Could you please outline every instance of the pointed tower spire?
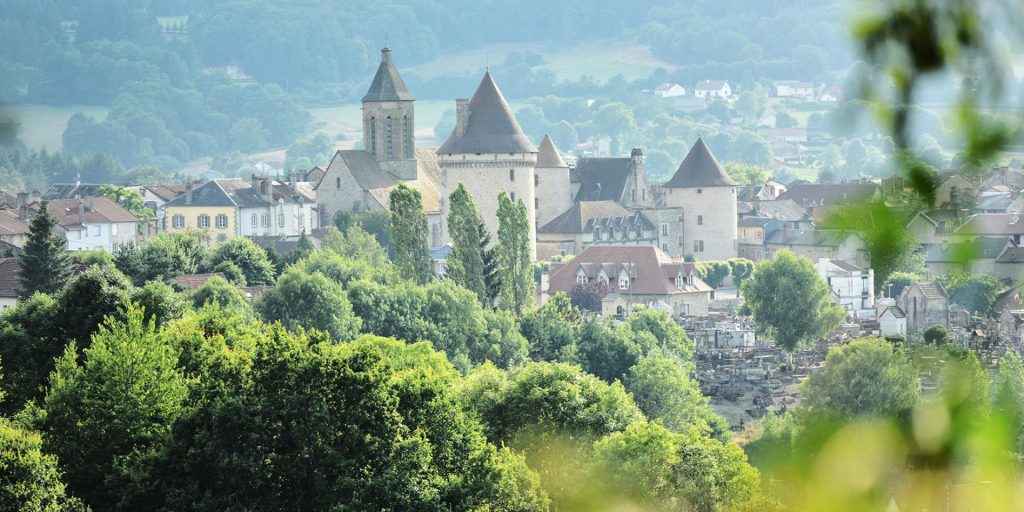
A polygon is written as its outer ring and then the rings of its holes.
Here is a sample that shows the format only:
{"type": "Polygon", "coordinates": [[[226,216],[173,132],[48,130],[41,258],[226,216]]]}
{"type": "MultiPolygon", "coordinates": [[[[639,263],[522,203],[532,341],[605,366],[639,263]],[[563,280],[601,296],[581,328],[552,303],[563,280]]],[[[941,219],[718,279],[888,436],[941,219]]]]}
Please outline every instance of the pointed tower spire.
{"type": "Polygon", "coordinates": [[[737,184],[726,172],[708,147],[700,137],[693,146],[673,176],[664,186],[668,188],[683,188],[729,186],[736,186],[737,184]]]}
{"type": "Polygon", "coordinates": [[[568,165],[563,160],[549,135],[545,134],[544,138],[538,148],[538,154],[536,168],[568,168],[568,165]]]}
{"type": "Polygon", "coordinates": [[[368,91],[362,99],[363,102],[396,101],[412,101],[416,98],[408,91],[400,74],[392,61],[391,49],[386,46],[381,49],[381,61],[368,91]]]}
{"type": "Polygon", "coordinates": [[[536,153],[537,150],[523,132],[503,95],[489,72],[486,73],[468,105],[468,119],[464,127],[464,132],[460,137],[455,129],[438,151],[439,154],[510,153],[536,153]]]}

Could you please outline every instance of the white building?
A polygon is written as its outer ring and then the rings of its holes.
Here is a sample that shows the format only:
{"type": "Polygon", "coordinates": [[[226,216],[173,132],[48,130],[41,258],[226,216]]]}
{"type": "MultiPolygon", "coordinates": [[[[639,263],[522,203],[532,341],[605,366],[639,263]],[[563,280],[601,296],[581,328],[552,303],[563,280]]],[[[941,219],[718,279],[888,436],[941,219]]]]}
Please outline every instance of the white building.
{"type": "Polygon", "coordinates": [[[686,91],[684,87],[678,84],[665,82],[655,88],[654,95],[659,97],[666,98],[681,97],[686,95],[686,91]]]}
{"type": "Polygon", "coordinates": [[[879,334],[882,336],[906,336],[907,328],[907,320],[906,315],[900,307],[896,305],[894,300],[889,300],[890,304],[883,307],[879,306],[879,312],[877,316],[877,320],[879,325],[879,334]]]}
{"type": "Polygon", "coordinates": [[[788,81],[778,81],[774,83],[775,96],[784,98],[788,97],[793,98],[810,99],[814,97],[815,91],[815,87],[813,83],[809,82],[786,80],[788,81]]]}
{"type": "Polygon", "coordinates": [[[849,316],[859,319],[871,319],[875,317],[874,275],[872,269],[864,269],[843,261],[833,259],[819,258],[815,266],[819,274],[827,283],[834,295],[838,297],[838,303],[846,309],[849,316]]]}
{"type": "Polygon", "coordinates": [[[665,192],[663,196],[666,207],[682,209],[682,253],[692,255],[698,260],[725,260],[737,257],[738,212],[736,191],[737,183],[731,179],[703,141],[698,139],[673,176],[664,186],[665,192]]]}
{"type": "Polygon", "coordinates": [[[111,252],[119,246],[138,241],[144,233],[144,221],[109,199],[102,197],[85,197],[73,199],[60,199],[49,201],[47,209],[57,220],[67,240],[67,250],[72,251],[92,250],[97,249],[111,252]]]}
{"type": "Polygon", "coordinates": [[[694,89],[694,95],[699,98],[728,98],[732,95],[732,90],[727,80],[704,80],[697,83],[694,89]]]}
{"type": "MultiPolygon", "coordinates": [[[[538,151],[524,133],[491,75],[487,71],[471,100],[456,99],[456,126],[446,141],[437,151],[441,177],[441,218],[446,220],[448,213],[447,199],[461,182],[473,198],[484,222],[491,233],[496,235],[498,227],[498,197],[501,192],[507,193],[514,202],[521,200],[527,209],[530,235],[531,258],[536,259],[536,226],[535,173],[538,151]]],[[[442,232],[441,245],[451,240],[446,224],[442,232]]]]}
{"type": "Polygon", "coordinates": [[[286,183],[253,176],[249,183],[242,180],[220,180],[220,184],[230,196],[237,206],[237,223],[238,235],[247,237],[260,236],[297,236],[305,232],[307,234],[320,227],[315,198],[310,184],[295,182],[286,183]]]}

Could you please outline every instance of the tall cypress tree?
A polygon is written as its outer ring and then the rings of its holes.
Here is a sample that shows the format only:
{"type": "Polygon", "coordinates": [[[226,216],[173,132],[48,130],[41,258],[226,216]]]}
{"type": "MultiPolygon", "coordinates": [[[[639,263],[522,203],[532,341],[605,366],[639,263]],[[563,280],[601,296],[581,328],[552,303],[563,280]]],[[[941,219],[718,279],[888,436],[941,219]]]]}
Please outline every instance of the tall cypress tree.
{"type": "Polygon", "coordinates": [[[499,304],[502,308],[518,314],[532,301],[534,289],[533,271],[530,258],[528,211],[522,201],[512,202],[507,193],[503,192],[499,196],[499,207],[497,213],[499,224],[498,233],[497,256],[500,280],[499,304]]]}
{"type": "Polygon", "coordinates": [[[22,253],[19,258],[19,266],[18,279],[20,287],[19,293],[22,298],[28,297],[37,292],[54,293],[62,289],[72,275],[74,264],[66,249],[66,239],[57,232],[57,219],[47,211],[48,202],[44,199],[40,203],[38,211],[30,221],[30,230],[22,253]]]}
{"type": "Polygon", "coordinates": [[[478,229],[481,251],[483,262],[483,276],[485,287],[487,300],[485,306],[492,309],[499,298],[501,281],[498,269],[498,261],[496,252],[497,248],[491,246],[491,235],[482,219],[481,219],[478,225],[478,229]]]}
{"type": "Polygon", "coordinates": [[[430,255],[427,239],[428,229],[420,192],[403,184],[399,184],[396,188],[392,189],[389,196],[391,216],[390,224],[395,253],[395,262],[403,276],[409,277],[422,284],[431,280],[434,276],[432,259],[430,255]]]}
{"type": "Polygon", "coordinates": [[[484,252],[487,248],[481,246],[479,227],[482,221],[472,198],[461,182],[449,197],[450,209],[447,219],[453,250],[447,261],[448,276],[457,284],[475,293],[482,305],[488,306],[486,284],[484,278],[484,252]]]}

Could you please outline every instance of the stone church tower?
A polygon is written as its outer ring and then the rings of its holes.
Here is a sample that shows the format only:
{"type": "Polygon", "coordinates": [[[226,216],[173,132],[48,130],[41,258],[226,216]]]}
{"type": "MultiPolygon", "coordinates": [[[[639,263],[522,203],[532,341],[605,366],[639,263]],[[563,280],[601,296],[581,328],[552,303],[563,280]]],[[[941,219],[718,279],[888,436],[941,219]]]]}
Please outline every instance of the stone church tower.
{"type": "Polygon", "coordinates": [[[731,179],[703,141],[699,137],[673,176],[664,186],[665,191],[664,198],[666,206],[682,208],[682,214],[683,254],[691,254],[698,260],[725,260],[737,257],[738,210],[736,189],[738,184],[731,179]]]}
{"type": "MultiPolygon", "coordinates": [[[[488,71],[470,100],[456,99],[456,126],[447,140],[437,151],[441,177],[441,214],[443,219],[447,219],[448,209],[447,199],[460,182],[468,189],[495,243],[498,226],[497,212],[499,192],[507,192],[514,201],[522,201],[527,208],[530,234],[531,258],[536,259],[535,169],[538,151],[525,135],[502,94],[488,71]]],[[[443,244],[451,240],[446,226],[443,235],[443,244]]]]}
{"type": "Polygon", "coordinates": [[[401,180],[417,180],[417,168],[415,150],[415,128],[414,105],[415,98],[407,89],[396,67],[392,62],[391,49],[386,47],[381,50],[381,61],[367,94],[362,99],[363,133],[364,149],[386,170],[401,180]]]}

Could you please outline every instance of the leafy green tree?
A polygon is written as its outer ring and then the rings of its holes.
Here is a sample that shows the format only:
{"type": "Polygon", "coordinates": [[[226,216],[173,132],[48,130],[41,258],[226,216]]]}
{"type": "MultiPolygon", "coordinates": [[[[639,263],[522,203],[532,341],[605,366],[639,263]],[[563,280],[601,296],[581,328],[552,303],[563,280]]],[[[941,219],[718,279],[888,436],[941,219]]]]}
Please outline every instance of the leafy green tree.
{"type": "Polygon", "coordinates": [[[0,489],[0,509],[13,512],[86,512],[86,508],[80,501],[67,494],[65,485],[62,480],[56,457],[45,453],[41,450],[42,442],[40,435],[16,425],[8,419],[0,417],[0,489]]]}
{"type": "Polygon", "coordinates": [[[188,305],[184,298],[175,291],[171,286],[159,281],[153,281],[131,291],[129,300],[138,305],[145,311],[145,321],[154,321],[159,328],[169,322],[182,317],[188,309],[188,305]]]}
{"type": "Polygon", "coordinates": [[[449,233],[452,241],[452,252],[447,261],[448,276],[457,284],[475,293],[483,306],[489,306],[484,275],[484,252],[487,248],[482,246],[478,227],[482,221],[471,196],[460,182],[449,198],[450,209],[447,220],[449,233]]]}
{"type": "Polygon", "coordinates": [[[0,360],[4,365],[4,378],[0,383],[0,387],[6,394],[6,399],[0,402],[3,412],[14,413],[26,403],[41,397],[43,385],[54,366],[54,358],[59,356],[67,342],[59,319],[57,301],[50,295],[39,293],[20,301],[0,317],[0,360]]]}
{"type": "Polygon", "coordinates": [[[829,287],[820,277],[809,260],[795,255],[791,251],[784,249],[777,252],[773,259],[759,262],[750,278],[744,281],[740,291],[745,301],[742,308],[744,313],[753,315],[758,334],[772,338],[777,345],[791,351],[802,345],[824,336],[840,325],[845,316],[845,311],[831,302],[829,287]]]}
{"type": "Polygon", "coordinates": [[[1019,454],[1024,450],[1024,365],[1019,354],[1012,350],[1000,357],[998,379],[994,393],[994,409],[1004,415],[1014,432],[1016,443],[1016,449],[1019,454]]]}
{"type": "Polygon", "coordinates": [[[611,290],[610,286],[605,282],[598,280],[592,280],[585,283],[576,282],[570,290],[568,295],[572,306],[584,311],[591,312],[602,312],[602,300],[611,290]]]}
{"type": "Polygon", "coordinates": [[[119,502],[129,475],[125,473],[133,458],[157,446],[170,431],[173,421],[182,411],[186,395],[186,382],[176,367],[177,354],[159,340],[153,322],[146,323],[141,309],[131,304],[125,309],[123,321],[108,319],[93,338],[91,346],[84,350],[81,364],[75,345],[69,345],[50,378],[50,386],[42,405],[46,413],[41,420],[41,429],[47,449],[57,455],[65,471],[69,490],[95,509],[108,510],[119,502]]]}
{"type": "Polygon", "coordinates": [[[701,432],[724,441],[728,441],[729,431],[727,422],[710,408],[707,397],[703,396],[698,384],[676,360],[661,355],[652,355],[642,359],[629,370],[624,381],[624,386],[633,396],[635,402],[649,420],[659,420],[665,427],[674,432],[684,432],[693,427],[697,427],[701,432]]]}
{"type": "Polygon", "coordinates": [[[779,112],[775,114],[776,121],[775,126],[777,128],[793,128],[797,126],[797,120],[790,115],[789,113],[785,112],[779,112]]]}
{"type": "Polygon", "coordinates": [[[58,233],[57,220],[48,210],[48,203],[44,198],[40,203],[37,211],[30,221],[29,232],[19,260],[18,282],[19,286],[18,295],[22,298],[28,297],[37,292],[54,293],[60,290],[72,275],[73,261],[66,251],[67,240],[58,233]]]}
{"type": "Polygon", "coordinates": [[[825,221],[830,228],[856,233],[864,239],[871,257],[871,264],[875,274],[876,287],[886,282],[889,276],[895,272],[906,272],[924,275],[924,258],[917,252],[920,246],[914,236],[906,231],[901,215],[881,203],[846,204],[825,221]]]}
{"type": "Polygon", "coordinates": [[[754,262],[745,258],[732,258],[727,261],[735,286],[738,288],[742,286],[742,282],[752,274],[755,266],[754,262]]]}
{"type": "Polygon", "coordinates": [[[917,370],[908,360],[904,353],[882,338],[863,338],[853,340],[844,345],[830,349],[821,372],[812,373],[801,385],[800,392],[804,402],[802,406],[813,413],[819,413],[844,420],[865,416],[879,418],[907,418],[920,399],[919,391],[920,385],[917,370]]]}
{"type": "Polygon", "coordinates": [[[890,274],[883,283],[883,289],[888,297],[894,298],[899,296],[906,287],[923,279],[920,275],[908,272],[897,271],[890,274]]]}
{"type": "Polygon", "coordinates": [[[497,215],[499,223],[496,251],[500,281],[499,306],[516,314],[520,313],[533,301],[534,289],[534,281],[530,255],[530,230],[526,208],[521,200],[514,202],[503,192],[498,196],[499,204],[497,215]]]}
{"type": "Polygon", "coordinates": [[[85,271],[73,277],[56,297],[57,301],[57,318],[64,334],[69,340],[77,340],[79,346],[87,346],[91,335],[108,315],[114,315],[129,302],[130,297],[134,290],[131,282],[126,276],[113,266],[91,266],[85,271]]]}
{"type": "Polygon", "coordinates": [[[375,210],[361,214],[358,218],[359,225],[368,233],[374,237],[385,250],[390,258],[394,259],[395,255],[395,251],[394,242],[391,233],[391,214],[389,210],[383,209],[379,210],[375,210]]]}
{"type": "Polygon", "coordinates": [[[598,486],[597,493],[620,498],[619,506],[647,510],[690,510],[704,512],[735,510],[764,510],[772,508],[760,493],[760,474],[750,466],[742,449],[734,443],[720,441],[702,436],[692,429],[677,434],[655,423],[634,423],[621,432],[616,432],[596,443],[592,479],[598,486]]]}
{"type": "Polygon", "coordinates": [[[625,139],[633,134],[637,129],[637,124],[632,110],[625,103],[611,102],[600,106],[592,116],[592,122],[594,129],[598,134],[607,136],[611,138],[611,152],[614,156],[620,153],[625,139]]]}
{"type": "Polygon", "coordinates": [[[766,182],[768,175],[764,169],[752,165],[731,162],[725,165],[725,169],[729,176],[739,183],[750,185],[762,185],[766,182]]]}
{"type": "Polygon", "coordinates": [[[128,189],[122,186],[105,184],[99,187],[98,194],[111,200],[124,208],[137,217],[144,219],[149,219],[155,216],[153,211],[145,205],[144,199],[140,191],[128,189]]]}
{"type": "Polygon", "coordinates": [[[213,303],[219,308],[228,309],[234,309],[247,312],[252,311],[247,298],[239,288],[222,277],[218,276],[213,276],[205,282],[202,286],[191,293],[190,298],[194,308],[199,309],[213,303]]]}
{"type": "Polygon", "coordinates": [[[409,344],[371,336],[333,347],[273,327],[227,334],[225,349],[197,354],[206,374],[196,389],[196,406],[180,420],[172,438],[139,469],[139,486],[126,497],[126,504],[137,509],[190,510],[250,510],[255,509],[440,511],[449,510],[492,510],[498,512],[537,512],[548,510],[548,500],[520,456],[488,443],[460,406],[453,391],[460,377],[443,356],[424,343],[409,344]]]}
{"type": "Polygon", "coordinates": [[[375,237],[367,232],[359,225],[352,225],[348,230],[343,232],[332,226],[328,228],[328,232],[323,241],[322,248],[336,253],[341,256],[351,259],[361,261],[378,268],[391,266],[386,251],[380,244],[375,237]]]}
{"type": "Polygon", "coordinates": [[[315,329],[328,333],[335,342],[351,341],[359,332],[362,321],[353,314],[351,304],[343,288],[320,273],[307,274],[298,270],[293,270],[285,273],[273,288],[257,302],[256,309],[268,322],[279,321],[288,329],[315,329]]]}
{"type": "Polygon", "coordinates": [[[943,345],[949,341],[949,334],[946,328],[941,325],[933,325],[924,330],[922,335],[925,342],[931,345],[943,345]]]}
{"type": "Polygon", "coordinates": [[[245,279],[246,284],[252,286],[260,286],[272,284],[276,273],[274,268],[267,256],[266,252],[249,239],[244,237],[233,237],[222,242],[209,254],[208,259],[204,264],[205,268],[214,269],[222,262],[230,261],[240,269],[245,279]]]}
{"type": "Polygon", "coordinates": [[[428,227],[422,204],[421,195],[418,190],[400,184],[390,192],[390,205],[391,219],[390,232],[394,242],[395,252],[394,260],[402,275],[419,283],[426,283],[434,277],[433,262],[430,255],[428,241],[428,227]]]}
{"type": "Polygon", "coordinates": [[[487,297],[487,305],[491,307],[498,302],[501,289],[501,276],[499,270],[499,264],[496,246],[491,247],[491,235],[482,219],[481,220],[478,229],[483,265],[483,276],[487,297]]]}
{"type": "Polygon", "coordinates": [[[132,278],[136,286],[160,278],[169,278],[181,275],[196,273],[206,257],[206,234],[196,231],[174,233],[163,233],[150,238],[142,246],[128,245],[121,246],[115,251],[114,258],[116,266],[132,278]]]}
{"type": "Polygon", "coordinates": [[[987,316],[991,311],[999,292],[1002,287],[997,278],[991,274],[976,274],[964,272],[957,272],[940,277],[940,281],[949,293],[951,303],[958,304],[970,310],[987,316]]]}
{"type": "Polygon", "coordinates": [[[520,331],[528,341],[530,358],[536,361],[574,361],[581,327],[583,323],[581,313],[571,302],[567,295],[559,293],[537,308],[521,315],[519,325],[520,331]]]}
{"type": "Polygon", "coordinates": [[[697,275],[710,286],[716,288],[720,286],[725,277],[729,276],[731,271],[731,266],[725,261],[702,261],[696,263],[697,275]]]}

